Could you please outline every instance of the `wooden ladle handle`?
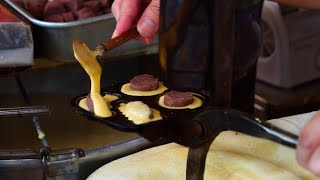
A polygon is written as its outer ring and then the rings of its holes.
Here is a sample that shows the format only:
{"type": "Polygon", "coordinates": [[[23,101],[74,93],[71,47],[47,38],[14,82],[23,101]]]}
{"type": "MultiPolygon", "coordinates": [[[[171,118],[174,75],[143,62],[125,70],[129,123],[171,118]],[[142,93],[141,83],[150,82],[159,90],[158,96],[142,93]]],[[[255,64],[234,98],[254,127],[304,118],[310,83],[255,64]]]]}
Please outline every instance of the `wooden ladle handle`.
{"type": "Polygon", "coordinates": [[[139,33],[136,28],[134,28],[127,31],[119,36],[107,41],[104,43],[96,47],[98,48],[95,48],[101,52],[101,50],[105,51],[102,53],[106,53],[106,52],[111,50],[116,47],[132,39],[137,37],[139,34],[139,33]]]}

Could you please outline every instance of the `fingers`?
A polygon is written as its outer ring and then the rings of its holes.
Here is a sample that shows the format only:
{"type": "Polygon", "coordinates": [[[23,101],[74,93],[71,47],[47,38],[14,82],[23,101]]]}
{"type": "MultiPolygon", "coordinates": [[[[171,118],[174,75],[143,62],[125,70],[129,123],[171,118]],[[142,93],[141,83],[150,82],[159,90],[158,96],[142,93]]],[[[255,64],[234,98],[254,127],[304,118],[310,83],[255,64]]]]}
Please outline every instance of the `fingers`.
{"type": "Polygon", "coordinates": [[[141,36],[137,37],[138,40],[144,42],[146,44],[151,44],[153,39],[153,37],[146,38],[144,37],[141,36]]]}
{"type": "Polygon", "coordinates": [[[313,152],[309,160],[308,167],[315,175],[320,176],[320,147],[317,147],[313,152]]]}
{"type": "Polygon", "coordinates": [[[152,42],[153,36],[158,31],[159,27],[160,4],[160,0],[120,0],[115,0],[112,6],[112,12],[117,22],[116,28],[112,36],[112,38],[116,37],[128,30],[132,28],[137,24],[137,28],[141,36],[137,38],[139,40],[147,44],[149,44],[152,42]],[[138,21],[138,17],[141,19],[138,21]]]}
{"type": "Polygon", "coordinates": [[[139,0],[130,0],[118,1],[120,0],[113,2],[116,3],[112,5],[112,12],[117,22],[116,28],[112,36],[112,38],[116,37],[128,30],[130,29],[136,24],[138,12],[139,10],[139,0]]]}
{"type": "Polygon", "coordinates": [[[146,38],[150,38],[158,31],[159,27],[160,6],[160,0],[152,0],[148,6],[143,13],[137,24],[137,29],[141,35],[142,36],[146,38]]]}
{"type": "Polygon", "coordinates": [[[120,8],[123,0],[115,0],[112,5],[111,8],[112,13],[116,21],[120,20],[119,19],[120,13],[120,8]]]}
{"type": "Polygon", "coordinates": [[[307,169],[311,170],[316,175],[320,176],[320,111],[318,111],[307,124],[303,129],[300,134],[298,142],[297,151],[297,159],[300,165],[307,169]]]}

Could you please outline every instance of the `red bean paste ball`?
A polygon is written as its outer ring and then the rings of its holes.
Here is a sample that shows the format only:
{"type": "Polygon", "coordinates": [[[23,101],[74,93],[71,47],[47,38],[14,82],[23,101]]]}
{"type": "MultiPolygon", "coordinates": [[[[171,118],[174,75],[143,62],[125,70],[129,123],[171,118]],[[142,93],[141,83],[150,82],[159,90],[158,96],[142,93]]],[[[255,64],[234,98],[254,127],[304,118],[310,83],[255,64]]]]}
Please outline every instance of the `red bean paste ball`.
{"type": "Polygon", "coordinates": [[[24,8],[32,15],[36,18],[42,20],[50,22],[67,22],[79,20],[101,15],[111,13],[111,7],[114,0],[11,0],[18,4],[24,8]]]}
{"type": "Polygon", "coordinates": [[[37,18],[41,18],[42,17],[44,12],[44,8],[47,2],[47,0],[29,0],[25,2],[25,7],[28,11],[29,12],[34,16],[37,18]]]}
{"type": "Polygon", "coordinates": [[[136,76],[131,80],[130,81],[130,87],[132,90],[139,91],[149,91],[157,89],[159,84],[159,79],[147,74],[145,74],[136,76]]]}
{"type": "Polygon", "coordinates": [[[90,95],[91,94],[87,95],[86,102],[88,108],[90,112],[94,113],[94,105],[90,95]]]}
{"type": "Polygon", "coordinates": [[[164,103],[166,106],[173,107],[183,107],[192,104],[194,100],[192,94],[187,92],[171,91],[169,92],[167,92],[164,96],[164,103]]]}

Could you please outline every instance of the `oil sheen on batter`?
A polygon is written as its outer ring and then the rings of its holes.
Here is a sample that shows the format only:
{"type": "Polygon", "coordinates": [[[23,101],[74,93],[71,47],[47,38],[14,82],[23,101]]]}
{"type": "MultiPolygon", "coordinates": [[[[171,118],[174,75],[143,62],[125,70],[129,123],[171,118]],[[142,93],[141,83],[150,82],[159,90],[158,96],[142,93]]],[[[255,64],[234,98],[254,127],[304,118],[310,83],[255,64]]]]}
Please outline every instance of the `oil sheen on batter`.
{"type": "Polygon", "coordinates": [[[137,125],[146,123],[158,120],[161,120],[162,118],[159,111],[151,108],[147,105],[140,101],[132,101],[134,102],[125,103],[121,103],[119,109],[122,113],[125,116],[130,120],[137,124],[137,125]]]}
{"type": "Polygon", "coordinates": [[[124,84],[121,89],[121,92],[128,95],[135,96],[151,96],[163,93],[166,89],[167,91],[167,87],[166,87],[161,83],[159,83],[159,85],[157,89],[149,91],[140,91],[132,90],[130,87],[130,83],[126,83],[128,84],[124,84]]]}
{"type": "Polygon", "coordinates": [[[163,107],[169,109],[194,109],[200,107],[202,104],[202,100],[199,98],[193,95],[193,99],[194,99],[193,103],[190,104],[186,106],[180,107],[174,107],[166,106],[164,103],[164,96],[161,96],[159,99],[158,104],[163,107]]]}

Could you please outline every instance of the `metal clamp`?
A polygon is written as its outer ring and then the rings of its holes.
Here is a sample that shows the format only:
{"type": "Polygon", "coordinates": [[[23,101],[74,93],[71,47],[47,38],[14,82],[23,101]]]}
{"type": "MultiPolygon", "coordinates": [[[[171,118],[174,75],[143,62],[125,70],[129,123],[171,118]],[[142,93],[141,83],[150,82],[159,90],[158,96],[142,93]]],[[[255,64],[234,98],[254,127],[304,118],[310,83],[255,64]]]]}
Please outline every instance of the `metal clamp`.
{"type": "Polygon", "coordinates": [[[79,168],[79,158],[84,157],[85,155],[83,150],[78,148],[72,148],[60,150],[51,150],[47,148],[43,148],[42,151],[43,162],[45,169],[46,175],[50,177],[54,177],[64,175],[64,176],[68,175],[68,177],[78,176],[79,168]]]}

